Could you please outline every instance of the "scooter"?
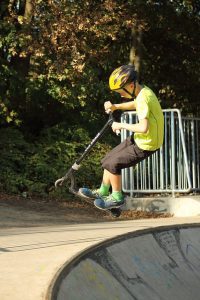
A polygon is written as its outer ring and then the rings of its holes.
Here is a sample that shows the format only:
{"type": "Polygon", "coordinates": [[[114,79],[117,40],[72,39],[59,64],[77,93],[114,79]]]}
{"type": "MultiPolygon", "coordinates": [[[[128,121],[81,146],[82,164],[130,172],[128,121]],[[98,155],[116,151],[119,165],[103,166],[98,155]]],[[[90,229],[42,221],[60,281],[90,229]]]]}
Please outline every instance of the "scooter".
{"type": "MultiPolygon", "coordinates": [[[[55,181],[55,187],[62,186],[64,182],[70,182],[69,191],[76,196],[80,197],[86,201],[88,202],[88,200],[82,197],[81,196],[78,188],[76,182],[75,174],[79,169],[84,158],[89,154],[91,150],[94,146],[104,134],[114,121],[113,114],[111,113],[110,112],[108,120],[101,130],[100,130],[87,147],[82,154],[68,170],[64,176],[55,181]]],[[[105,211],[108,211],[115,218],[120,216],[121,214],[121,209],[119,208],[112,208],[105,211]]],[[[119,131],[115,133],[117,133],[118,136],[120,133],[120,131],[119,131]]]]}

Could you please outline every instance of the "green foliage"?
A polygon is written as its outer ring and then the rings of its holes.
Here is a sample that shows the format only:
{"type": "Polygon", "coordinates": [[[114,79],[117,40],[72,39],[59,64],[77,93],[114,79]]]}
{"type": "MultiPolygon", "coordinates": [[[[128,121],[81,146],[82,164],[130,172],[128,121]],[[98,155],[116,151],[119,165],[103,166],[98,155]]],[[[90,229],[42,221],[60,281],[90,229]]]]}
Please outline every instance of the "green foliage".
{"type": "MultiPolygon", "coordinates": [[[[142,28],[142,45],[141,78],[156,91],[164,107],[182,107],[186,112],[198,114],[196,107],[197,99],[195,91],[199,89],[199,33],[200,23],[198,1],[116,1],[111,0],[97,1],[45,1],[35,0],[33,1],[4,1],[0,9],[0,117],[0,124],[13,123],[27,131],[37,135],[41,129],[57,124],[68,119],[72,126],[80,122],[71,116],[75,113],[83,122],[87,122],[89,115],[94,122],[102,112],[104,101],[111,98],[108,88],[108,76],[116,66],[129,62],[129,52],[134,43],[133,29],[136,23],[142,28]]],[[[112,95],[113,102],[116,97],[112,95]]]]}
{"type": "Polygon", "coordinates": [[[27,157],[34,151],[34,147],[26,142],[23,137],[22,133],[18,130],[10,128],[5,129],[0,129],[0,153],[1,151],[0,159],[1,171],[0,175],[1,179],[0,180],[1,184],[0,188],[5,191],[13,193],[22,192],[26,187],[28,181],[24,175],[26,173],[27,165],[27,157]]]}
{"type": "MultiPolygon", "coordinates": [[[[54,183],[56,179],[64,175],[90,142],[87,132],[82,129],[74,129],[63,133],[63,128],[58,128],[54,127],[42,132],[40,137],[34,143],[27,143],[19,130],[9,128],[0,130],[0,149],[1,153],[0,160],[1,169],[0,178],[0,190],[9,193],[20,193],[27,196],[38,195],[43,196],[54,195],[52,196],[66,195],[67,190],[61,191],[54,191],[54,183]],[[66,137],[66,141],[63,141],[63,137],[66,137]],[[55,135],[57,138],[55,141],[55,135]]],[[[88,185],[97,186],[99,183],[101,175],[100,160],[109,148],[106,144],[97,144],[89,156],[84,162],[80,171],[77,175],[77,181],[80,186],[87,184],[88,185]]]]}

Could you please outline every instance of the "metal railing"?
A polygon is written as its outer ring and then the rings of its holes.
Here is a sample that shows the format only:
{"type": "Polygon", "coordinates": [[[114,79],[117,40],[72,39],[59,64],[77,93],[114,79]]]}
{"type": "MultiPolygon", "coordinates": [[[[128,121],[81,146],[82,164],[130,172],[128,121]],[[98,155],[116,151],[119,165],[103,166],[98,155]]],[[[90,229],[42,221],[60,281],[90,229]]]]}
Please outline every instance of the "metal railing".
{"type": "MultiPolygon", "coordinates": [[[[122,187],[124,192],[132,194],[135,193],[187,193],[194,191],[200,191],[200,149],[199,145],[200,141],[200,118],[194,118],[182,117],[180,111],[177,109],[165,109],[163,111],[165,123],[164,142],[162,147],[152,155],[140,163],[134,168],[132,167],[122,170],[122,187]]],[[[134,123],[138,122],[136,112],[124,112],[121,118],[121,122],[134,123]]],[[[122,141],[132,133],[126,130],[122,130],[121,135],[121,139],[122,141]]]]}

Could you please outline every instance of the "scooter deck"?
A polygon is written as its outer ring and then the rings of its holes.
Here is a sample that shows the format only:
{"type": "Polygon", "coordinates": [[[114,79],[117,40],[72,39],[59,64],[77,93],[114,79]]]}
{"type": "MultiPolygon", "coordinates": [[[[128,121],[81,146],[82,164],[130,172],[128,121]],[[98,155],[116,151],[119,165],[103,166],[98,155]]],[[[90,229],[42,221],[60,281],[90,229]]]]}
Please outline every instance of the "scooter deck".
{"type": "Polygon", "coordinates": [[[96,208],[104,211],[109,211],[113,217],[119,217],[121,214],[121,207],[124,205],[122,205],[118,207],[108,208],[102,207],[97,204],[100,204],[95,202],[99,202],[97,201],[101,199],[96,198],[98,199],[95,199],[94,204],[96,208]]]}
{"type": "MultiPolygon", "coordinates": [[[[103,210],[111,214],[112,216],[112,217],[116,218],[120,217],[121,213],[121,209],[119,208],[113,208],[109,209],[105,209],[103,210]]],[[[98,209],[101,209],[96,206],[95,207],[98,209]]]]}

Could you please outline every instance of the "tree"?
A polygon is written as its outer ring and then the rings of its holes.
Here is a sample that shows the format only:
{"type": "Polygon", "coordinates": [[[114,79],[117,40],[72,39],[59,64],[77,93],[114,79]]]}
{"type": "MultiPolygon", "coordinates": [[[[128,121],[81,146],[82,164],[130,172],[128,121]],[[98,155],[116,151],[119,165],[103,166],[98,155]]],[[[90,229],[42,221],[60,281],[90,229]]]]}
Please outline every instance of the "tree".
{"type": "Polygon", "coordinates": [[[43,1],[38,0],[28,1],[4,0],[0,8],[1,22],[0,49],[1,71],[1,90],[0,94],[1,122],[5,123],[14,121],[23,128],[36,134],[44,127],[47,127],[67,119],[70,125],[82,120],[84,126],[89,126],[98,120],[99,113],[102,109],[103,102],[110,97],[107,84],[108,78],[113,69],[121,64],[132,62],[140,72],[140,77],[155,90],[162,102],[163,107],[180,107],[189,112],[197,113],[196,106],[197,100],[195,91],[199,86],[199,57],[198,53],[199,45],[199,8],[198,1],[132,1],[118,1],[110,0],[94,1],[90,0],[86,1],[53,0],[43,1]],[[75,113],[77,118],[72,117],[75,113]]]}

